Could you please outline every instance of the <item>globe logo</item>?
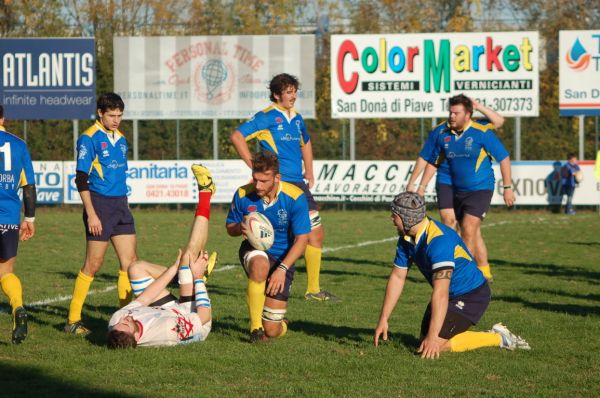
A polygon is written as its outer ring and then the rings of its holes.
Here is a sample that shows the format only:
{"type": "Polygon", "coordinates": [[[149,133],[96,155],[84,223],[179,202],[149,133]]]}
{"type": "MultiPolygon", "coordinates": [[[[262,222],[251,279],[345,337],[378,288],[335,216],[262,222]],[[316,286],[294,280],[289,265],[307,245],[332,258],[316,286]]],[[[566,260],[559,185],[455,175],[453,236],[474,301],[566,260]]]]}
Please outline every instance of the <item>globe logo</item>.
{"type": "Polygon", "coordinates": [[[209,102],[215,104],[225,102],[230,98],[234,83],[232,73],[231,67],[226,64],[222,61],[218,59],[210,59],[196,68],[194,76],[196,95],[199,100],[209,102]]]}

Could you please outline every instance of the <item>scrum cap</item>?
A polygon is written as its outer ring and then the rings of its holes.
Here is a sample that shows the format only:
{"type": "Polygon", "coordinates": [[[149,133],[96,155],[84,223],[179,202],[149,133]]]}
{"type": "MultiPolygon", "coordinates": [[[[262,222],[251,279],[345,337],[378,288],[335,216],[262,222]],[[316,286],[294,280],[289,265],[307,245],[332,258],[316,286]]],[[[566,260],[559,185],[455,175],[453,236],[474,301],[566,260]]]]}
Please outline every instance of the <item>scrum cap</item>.
{"type": "Polygon", "coordinates": [[[424,198],[413,192],[404,192],[395,196],[391,204],[391,211],[401,218],[405,232],[407,232],[414,226],[423,220],[426,214],[426,208],[424,198]]]}

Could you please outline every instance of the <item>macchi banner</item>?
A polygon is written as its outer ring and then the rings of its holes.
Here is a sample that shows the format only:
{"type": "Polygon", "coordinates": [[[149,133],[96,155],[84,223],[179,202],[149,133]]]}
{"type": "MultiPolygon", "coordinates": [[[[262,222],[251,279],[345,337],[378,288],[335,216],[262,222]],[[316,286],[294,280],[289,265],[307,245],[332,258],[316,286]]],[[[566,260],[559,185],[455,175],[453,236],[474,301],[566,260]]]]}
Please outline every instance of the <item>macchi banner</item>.
{"type": "Polygon", "coordinates": [[[331,106],[333,118],[390,118],[443,117],[448,115],[448,98],[461,92],[506,116],[539,116],[539,43],[538,32],[523,32],[441,33],[343,35],[331,35],[331,106]]]}
{"type": "MultiPolygon", "coordinates": [[[[314,165],[316,182],[311,191],[318,202],[355,202],[374,203],[389,202],[396,194],[405,190],[414,162],[410,161],[353,161],[315,160],[314,165]]],[[[127,181],[129,202],[133,204],[154,204],[197,203],[198,193],[196,182],[190,168],[195,161],[188,160],[174,161],[130,161],[127,181]]],[[[565,162],[539,161],[526,161],[512,163],[512,175],[514,190],[517,196],[517,205],[554,205],[562,203],[559,169],[565,162]]],[[[33,162],[39,202],[46,204],[77,204],[81,202],[75,183],[75,162],[47,161],[33,162]]],[[[217,189],[211,203],[230,203],[236,188],[251,182],[251,170],[240,160],[203,160],[200,162],[211,170],[217,189]]],[[[576,205],[600,205],[600,183],[594,177],[594,163],[590,161],[579,162],[585,178],[575,190],[574,201],[576,205]]],[[[496,186],[492,201],[493,205],[503,205],[501,175],[497,164],[493,166],[496,176],[496,186]]],[[[435,183],[431,181],[426,192],[426,200],[436,202],[435,183]]]]}
{"type": "Polygon", "coordinates": [[[87,38],[2,38],[0,42],[0,103],[4,106],[6,118],[16,120],[95,119],[96,108],[95,41],[87,38]]]}
{"type": "Polygon", "coordinates": [[[589,31],[559,31],[559,108],[561,116],[592,115],[600,115],[600,30],[589,31]]]}
{"type": "Polygon", "coordinates": [[[306,118],[315,118],[315,39],[313,35],[267,35],[259,36],[115,37],[113,41],[114,51],[114,87],[116,92],[121,95],[125,103],[124,117],[128,119],[239,119],[249,117],[270,104],[268,84],[273,76],[284,72],[298,77],[301,83],[295,108],[306,118]]]}

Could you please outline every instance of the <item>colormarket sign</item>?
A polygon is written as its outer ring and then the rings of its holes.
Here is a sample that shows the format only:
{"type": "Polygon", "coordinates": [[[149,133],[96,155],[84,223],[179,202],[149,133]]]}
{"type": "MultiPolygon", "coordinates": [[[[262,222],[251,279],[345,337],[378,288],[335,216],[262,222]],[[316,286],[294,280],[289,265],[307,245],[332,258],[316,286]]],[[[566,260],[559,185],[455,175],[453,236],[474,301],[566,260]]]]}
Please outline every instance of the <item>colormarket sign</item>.
{"type": "Polygon", "coordinates": [[[268,85],[273,76],[285,72],[298,77],[301,83],[296,108],[305,118],[315,118],[315,39],[313,35],[270,35],[260,36],[115,37],[113,41],[114,51],[114,90],[121,95],[126,104],[124,117],[128,119],[238,119],[247,118],[270,104],[268,85]]]}
{"type": "Polygon", "coordinates": [[[594,115],[600,115],[600,30],[593,31],[559,31],[559,107],[561,116],[594,115]]]}
{"type": "Polygon", "coordinates": [[[388,34],[374,35],[331,35],[331,105],[333,118],[392,118],[445,117],[448,112],[448,98],[462,92],[506,116],[539,116],[539,43],[538,32],[524,32],[388,34]]]}

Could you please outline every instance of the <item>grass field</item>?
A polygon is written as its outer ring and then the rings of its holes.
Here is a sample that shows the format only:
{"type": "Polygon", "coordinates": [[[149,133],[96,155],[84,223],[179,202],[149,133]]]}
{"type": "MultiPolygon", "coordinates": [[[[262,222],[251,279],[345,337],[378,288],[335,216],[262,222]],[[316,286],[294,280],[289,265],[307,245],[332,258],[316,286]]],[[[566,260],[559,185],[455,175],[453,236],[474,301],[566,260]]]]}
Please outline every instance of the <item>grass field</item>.
{"type": "MultiPolygon", "coordinates": [[[[420,397],[465,396],[519,397],[600,396],[598,377],[600,370],[600,215],[590,212],[570,217],[542,212],[509,212],[494,210],[483,226],[495,278],[492,303],[477,328],[484,330],[500,320],[531,343],[532,350],[511,352],[493,348],[458,354],[446,354],[438,361],[423,360],[415,356],[420,320],[432,290],[416,270],[411,271],[405,291],[390,321],[391,341],[376,349],[371,342],[394,253],[394,230],[387,211],[322,212],[327,234],[321,285],[343,299],[336,303],[314,303],[303,300],[306,276],[302,259],[299,264],[289,309],[290,333],[284,338],[261,345],[249,345],[245,299],[246,278],[236,259],[239,240],[225,236],[223,210],[213,211],[209,248],[220,252],[221,261],[208,286],[214,309],[213,331],[206,342],[171,348],[110,351],[104,345],[106,324],[118,303],[116,292],[117,262],[112,249],[92,286],[84,310],[84,322],[95,331],[87,340],[62,333],[73,283],[85,253],[80,212],[53,208],[38,211],[37,237],[21,246],[16,272],[22,279],[30,316],[30,337],[20,347],[10,344],[11,320],[4,296],[0,296],[0,396],[88,396],[227,397],[231,396],[420,397]]],[[[140,257],[159,263],[171,263],[178,247],[186,242],[193,211],[134,210],[138,232],[138,252],[140,257]]]]}

